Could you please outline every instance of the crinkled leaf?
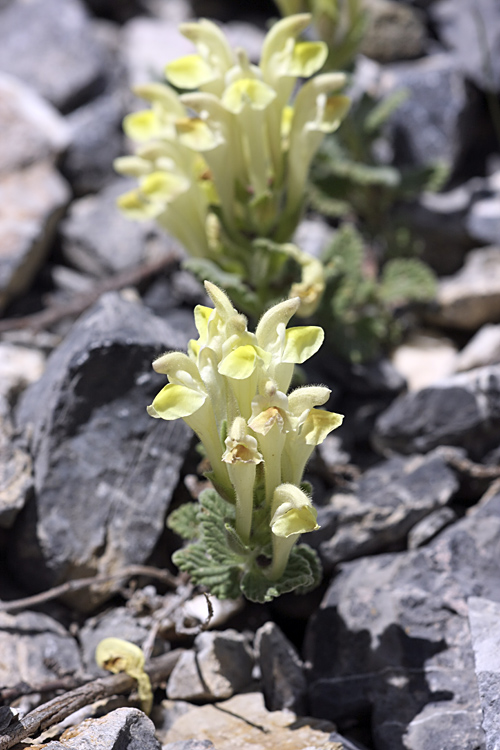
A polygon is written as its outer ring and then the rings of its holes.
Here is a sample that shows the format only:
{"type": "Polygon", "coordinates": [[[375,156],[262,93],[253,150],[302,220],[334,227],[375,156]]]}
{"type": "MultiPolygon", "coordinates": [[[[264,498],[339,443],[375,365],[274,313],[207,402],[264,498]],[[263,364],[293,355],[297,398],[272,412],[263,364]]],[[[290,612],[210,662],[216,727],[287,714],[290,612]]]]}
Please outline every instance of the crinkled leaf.
{"type": "Polygon", "coordinates": [[[183,549],[176,551],[172,557],[173,562],[181,570],[189,574],[193,583],[206,586],[213,595],[220,599],[237,599],[240,595],[239,579],[241,572],[238,567],[215,563],[201,544],[197,543],[189,545],[183,549]]]}
{"type": "Polygon", "coordinates": [[[198,502],[191,502],[182,505],[171,513],[167,520],[167,527],[186,540],[190,540],[198,538],[200,533],[200,521],[199,517],[200,511],[200,507],[198,502]]]}
{"type": "Polygon", "coordinates": [[[270,582],[261,571],[255,568],[244,574],[241,580],[241,589],[246,598],[252,601],[260,603],[267,602],[283,594],[293,591],[304,593],[316,587],[320,583],[322,574],[319,559],[315,551],[306,545],[300,545],[293,548],[284,574],[278,581],[270,582]]]}
{"type": "Polygon", "coordinates": [[[437,282],[432,270],[425,264],[417,259],[395,259],[388,262],[385,266],[382,273],[380,291],[380,297],[387,304],[400,304],[410,301],[428,301],[433,299],[437,290],[437,282]]]}

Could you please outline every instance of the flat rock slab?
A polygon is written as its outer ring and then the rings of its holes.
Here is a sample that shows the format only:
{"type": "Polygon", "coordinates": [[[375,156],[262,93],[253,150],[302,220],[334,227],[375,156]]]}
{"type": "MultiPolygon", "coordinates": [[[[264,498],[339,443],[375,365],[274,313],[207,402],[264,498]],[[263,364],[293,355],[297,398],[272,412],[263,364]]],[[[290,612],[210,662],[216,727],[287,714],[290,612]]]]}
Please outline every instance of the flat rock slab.
{"type": "Polygon", "coordinates": [[[69,127],[57,110],[24,83],[13,77],[0,72],[0,128],[2,136],[0,140],[0,174],[14,171],[34,162],[57,157],[68,145],[70,137],[69,127]]]}
{"type": "MultiPolygon", "coordinates": [[[[165,517],[192,434],[182,420],[171,422],[150,419],[145,408],[165,383],[165,378],[152,372],[151,361],[167,349],[185,349],[185,337],[137,303],[125,301],[118,293],[110,293],[77,322],[66,339],[49,359],[43,377],[23,393],[18,412],[18,423],[31,434],[30,446],[34,461],[35,498],[20,520],[12,541],[12,560],[17,578],[34,587],[41,587],[95,572],[110,573],[129,563],[144,563],[149,558],[164,528],[165,517]]],[[[89,595],[83,594],[72,601],[85,608],[89,605],[89,595]]]]}
{"type": "Polygon", "coordinates": [[[469,618],[477,677],[483,714],[483,727],[486,738],[486,750],[498,750],[500,744],[500,603],[477,597],[469,597],[468,602],[469,618]]]}
{"type": "Polygon", "coordinates": [[[102,86],[108,61],[107,51],[97,40],[83,3],[78,0],[25,0],[21,2],[13,2],[0,12],[0,70],[19,78],[29,85],[61,111],[67,112],[79,105],[102,86]]]}
{"type": "Polygon", "coordinates": [[[340,574],[331,585],[307,633],[306,658],[311,661],[310,706],[314,715],[342,722],[371,713],[375,750],[458,750],[472,750],[484,747],[480,705],[469,626],[467,601],[470,596],[483,596],[500,603],[500,494],[496,496],[444,531],[426,547],[405,553],[385,554],[345,564],[340,574]]]}
{"type": "Polygon", "coordinates": [[[24,682],[36,689],[37,687],[66,675],[82,675],[82,667],[77,643],[61,625],[47,615],[28,611],[15,615],[0,612],[0,684],[4,687],[12,687],[24,682]]]}
{"type": "Polygon", "coordinates": [[[195,707],[178,718],[162,739],[170,749],[169,743],[174,743],[172,749],[177,748],[175,743],[179,742],[179,750],[185,750],[180,741],[211,741],[217,750],[233,750],[240,748],[251,750],[316,750],[328,748],[328,750],[345,750],[342,742],[329,742],[332,727],[313,719],[302,719],[298,722],[296,714],[289,710],[269,712],[265,709],[262,693],[248,693],[235,696],[227,701],[211,706],[195,707]]]}
{"type": "Polygon", "coordinates": [[[473,460],[481,460],[488,451],[498,446],[498,439],[500,432],[500,365],[479,368],[444,379],[427,388],[401,396],[378,418],[373,435],[374,442],[378,449],[407,454],[412,453],[425,453],[441,445],[464,447],[473,460]]]}
{"type": "Polygon", "coordinates": [[[89,719],[76,726],[66,730],[61,736],[59,741],[50,742],[44,745],[45,750],[88,750],[88,748],[97,748],[101,750],[161,750],[161,746],[154,734],[154,723],[141,711],[134,708],[119,708],[98,719],[89,719]]]}
{"type": "Polygon", "coordinates": [[[394,457],[367,471],[360,479],[352,494],[334,494],[328,505],[319,509],[318,520],[322,528],[315,536],[319,540],[327,536],[319,545],[319,551],[325,567],[331,568],[340,562],[353,559],[366,554],[383,551],[390,544],[403,542],[407,534],[417,523],[437,509],[446,505],[458,488],[458,480],[438,449],[426,456],[394,457]]]}
{"type": "Polygon", "coordinates": [[[36,163],[22,170],[0,176],[0,310],[12,299],[25,291],[33,280],[50,248],[57,224],[70,198],[69,186],[49,161],[36,163]]]}

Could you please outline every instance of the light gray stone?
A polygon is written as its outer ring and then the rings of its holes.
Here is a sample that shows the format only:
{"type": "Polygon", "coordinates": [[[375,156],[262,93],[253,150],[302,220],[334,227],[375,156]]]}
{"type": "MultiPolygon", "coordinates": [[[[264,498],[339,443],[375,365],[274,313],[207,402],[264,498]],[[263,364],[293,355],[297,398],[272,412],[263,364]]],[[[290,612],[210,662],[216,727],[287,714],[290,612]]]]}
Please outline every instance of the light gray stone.
{"type": "Polygon", "coordinates": [[[416,524],[410,531],[408,535],[408,549],[415,549],[422,546],[428,542],[447,526],[457,520],[457,516],[453,509],[449,507],[444,507],[433,512],[416,524]]]}
{"type": "Polygon", "coordinates": [[[254,645],[257,660],[261,673],[267,709],[271,711],[289,709],[300,715],[304,715],[306,711],[306,703],[307,685],[303,665],[295,648],[274,622],[268,622],[257,630],[254,645]]]}
{"type": "MultiPolygon", "coordinates": [[[[28,578],[32,587],[42,587],[71,578],[115,571],[127,564],[146,562],[163,532],[166,514],[192,434],[182,420],[171,422],[150,419],[145,408],[165,383],[165,379],[152,371],[151,362],[166,349],[185,349],[184,336],[150,313],[138,303],[125,301],[119,294],[109,293],[77,322],[65,340],[50,357],[43,377],[23,393],[18,410],[18,425],[28,430],[34,462],[35,495],[19,522],[11,541],[11,565],[17,578],[28,578]]],[[[86,609],[110,593],[109,588],[98,594],[81,593],[73,597],[74,605],[86,609]]]]}
{"type": "Polygon", "coordinates": [[[486,739],[486,750],[497,750],[500,746],[500,726],[499,722],[500,708],[500,603],[477,597],[470,597],[467,602],[477,677],[483,714],[483,727],[486,739]]]}
{"type": "Polygon", "coordinates": [[[19,78],[31,86],[41,95],[61,110],[66,112],[77,106],[102,86],[109,58],[103,46],[99,44],[92,32],[92,27],[84,6],[79,0],[23,0],[23,2],[13,2],[0,12],[0,70],[19,78]]]}
{"type": "Polygon", "coordinates": [[[63,117],[47,102],[20,80],[0,72],[0,128],[2,136],[0,140],[0,174],[15,171],[37,161],[57,158],[68,146],[70,138],[69,128],[63,117]]]}
{"type": "Polygon", "coordinates": [[[24,506],[27,497],[33,486],[32,462],[29,453],[22,447],[14,442],[14,432],[10,421],[0,415],[0,528],[8,528],[12,526],[17,515],[24,506]]]}
{"type": "Polygon", "coordinates": [[[0,651],[2,655],[0,662],[0,684],[4,687],[12,687],[23,682],[35,688],[65,675],[82,676],[82,670],[78,647],[76,642],[62,626],[49,616],[39,613],[26,611],[16,615],[0,612],[0,651]]]}
{"type": "Polygon", "coordinates": [[[166,690],[169,700],[195,701],[202,700],[204,701],[210,699],[210,693],[207,687],[202,681],[199,670],[196,655],[193,649],[182,653],[169,677],[166,690]]]}
{"type": "Polygon", "coordinates": [[[138,17],[130,20],[122,28],[122,43],[123,57],[126,67],[130,87],[156,80],[164,80],[164,73],[166,64],[179,57],[193,53],[194,49],[192,43],[180,34],[179,30],[171,23],[152,18],[138,17]]]}
{"type": "Polygon", "coordinates": [[[396,347],[391,356],[391,360],[395,368],[407,380],[409,391],[415,391],[431,385],[454,372],[457,355],[456,345],[447,337],[430,332],[424,331],[409,335],[403,343],[396,347]]]}
{"type": "Polygon", "coordinates": [[[50,248],[57,224],[70,197],[69,187],[50,162],[45,161],[36,163],[22,170],[0,176],[0,310],[11,300],[28,289],[50,248]]]}
{"type": "Polygon", "coordinates": [[[195,644],[198,665],[201,678],[208,689],[212,698],[220,700],[228,698],[245,688],[251,683],[253,663],[253,656],[246,637],[234,630],[230,629],[219,632],[203,632],[196,637],[195,644]]]}
{"type": "Polygon", "coordinates": [[[467,228],[471,236],[480,244],[494,244],[498,242],[500,235],[500,195],[498,194],[493,196],[476,201],[472,206],[467,217],[467,228]]]}
{"type": "Polygon", "coordinates": [[[119,708],[98,719],[88,719],[76,727],[71,728],[62,734],[59,741],[48,742],[44,747],[48,750],[87,750],[91,748],[99,748],[99,750],[161,750],[161,746],[154,734],[154,723],[141,711],[134,708],[119,708]]]}
{"type": "Polygon", "coordinates": [[[37,348],[12,344],[5,341],[0,343],[0,397],[4,397],[12,403],[16,401],[20,394],[27,386],[40,378],[44,371],[46,356],[37,348]]]}
{"type": "Polygon", "coordinates": [[[500,363],[500,325],[489,324],[483,326],[472,338],[465,347],[461,350],[456,359],[455,368],[457,372],[467,371],[476,368],[500,363]]]}

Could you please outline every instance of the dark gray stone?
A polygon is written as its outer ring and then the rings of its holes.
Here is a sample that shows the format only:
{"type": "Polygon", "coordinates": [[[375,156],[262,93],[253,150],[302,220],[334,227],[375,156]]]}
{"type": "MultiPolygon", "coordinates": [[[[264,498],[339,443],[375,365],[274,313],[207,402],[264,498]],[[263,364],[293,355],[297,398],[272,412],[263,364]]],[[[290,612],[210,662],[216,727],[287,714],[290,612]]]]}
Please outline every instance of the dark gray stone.
{"type": "Polygon", "coordinates": [[[48,750],[86,750],[90,748],[99,748],[99,750],[161,750],[161,746],[154,734],[154,724],[143,712],[135,708],[119,708],[98,719],[92,719],[85,721],[61,736],[60,741],[48,742],[44,747],[48,750]]]}
{"type": "Polygon", "coordinates": [[[35,692],[37,687],[66,675],[82,676],[82,667],[77,643],[61,625],[47,615],[29,611],[14,615],[0,612],[0,649],[2,656],[0,663],[0,684],[4,687],[13,687],[23,682],[33,687],[35,692]]]}
{"type": "Polygon", "coordinates": [[[500,603],[477,597],[471,597],[467,600],[472,641],[475,659],[475,665],[483,714],[483,727],[486,739],[486,750],[497,750],[500,746],[500,726],[499,722],[500,710],[500,603]]]}
{"type": "Polygon", "coordinates": [[[23,80],[59,109],[66,112],[79,105],[102,87],[109,59],[105,48],[99,44],[92,32],[92,27],[84,7],[80,0],[25,0],[10,4],[0,14],[0,69],[23,80]]]}
{"type": "Polygon", "coordinates": [[[300,715],[306,714],[306,703],[307,685],[302,663],[295,648],[274,622],[268,622],[257,630],[254,644],[261,673],[266,704],[266,708],[270,711],[289,709],[300,715]]]}
{"type": "Polygon", "coordinates": [[[68,216],[61,223],[62,246],[64,255],[70,264],[82,272],[100,277],[111,273],[115,273],[134,266],[150,257],[157,257],[161,252],[166,253],[173,248],[173,242],[151,222],[134,222],[124,217],[116,205],[116,198],[134,186],[134,181],[119,178],[115,180],[97,194],[84,197],[72,203],[68,216]]]}
{"type": "Polygon", "coordinates": [[[468,0],[442,0],[432,5],[430,13],[438,35],[442,41],[453,53],[465,75],[484,91],[500,91],[500,62],[498,52],[500,41],[500,6],[496,0],[476,0],[472,3],[468,0]]]}
{"type": "MultiPolygon", "coordinates": [[[[151,360],[167,349],[184,349],[185,342],[181,331],[177,332],[137,303],[127,302],[117,293],[110,293],[77,322],[64,342],[49,358],[44,376],[23,394],[18,411],[18,424],[28,430],[34,462],[35,499],[25,509],[12,536],[11,564],[17,577],[35,588],[96,572],[112,572],[129,563],[144,563],[151,554],[164,528],[165,517],[192,434],[182,420],[167,422],[150,418],[144,409],[165,383],[165,379],[151,371],[151,360]]],[[[86,609],[91,603],[91,597],[85,592],[73,600],[86,609]]]]}
{"type": "Polygon", "coordinates": [[[310,704],[313,715],[337,721],[340,727],[362,713],[371,712],[375,750],[460,750],[484,748],[479,699],[468,621],[467,599],[471,596],[481,596],[500,603],[500,498],[499,494],[447,529],[425,548],[404,553],[386,554],[347,563],[331,585],[307,632],[305,656],[311,663],[310,704]]]}
{"type": "Polygon", "coordinates": [[[315,546],[319,545],[319,551],[324,564],[329,570],[340,562],[353,559],[366,554],[383,551],[389,545],[402,544],[412,527],[436,509],[446,505],[458,488],[458,480],[438,450],[426,456],[413,456],[409,458],[395,457],[366,472],[354,487],[352,494],[342,493],[334,494],[328,505],[319,509],[318,522],[322,527],[308,542],[315,546]]]}
{"type": "Polygon", "coordinates": [[[378,418],[373,438],[375,445],[381,450],[395,451],[399,453],[425,453],[440,445],[458,446],[465,448],[473,459],[480,460],[487,452],[498,445],[500,437],[500,364],[476,369],[444,379],[427,388],[401,396],[378,418]]]}

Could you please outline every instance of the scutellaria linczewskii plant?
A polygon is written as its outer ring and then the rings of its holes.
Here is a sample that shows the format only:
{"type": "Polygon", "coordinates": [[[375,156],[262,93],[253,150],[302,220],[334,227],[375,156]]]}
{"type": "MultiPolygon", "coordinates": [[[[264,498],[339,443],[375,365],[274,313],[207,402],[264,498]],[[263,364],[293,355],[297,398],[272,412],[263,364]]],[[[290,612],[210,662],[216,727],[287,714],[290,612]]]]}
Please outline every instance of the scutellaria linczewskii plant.
{"type": "Polygon", "coordinates": [[[150,109],[128,115],[123,122],[126,135],[140,144],[135,155],[120,158],[114,163],[118,172],[139,177],[138,188],[120,197],[118,206],[132,219],[153,218],[181,242],[192,259],[187,265],[200,279],[208,279],[224,288],[243,311],[258,318],[267,307],[286,296],[300,298],[299,316],[309,316],[317,307],[324,289],[322,264],[290,243],[303,211],[305,188],[310,164],[325,135],[337,129],[349,108],[349,98],[339,93],[346,81],[343,73],[317,74],[329,54],[325,42],[296,41],[312,19],[309,14],[298,14],[278,21],[266,35],[259,66],[250,63],[244,50],[233,51],[220,28],[208,20],[182,24],[179,30],[196,45],[197,53],[177,59],[165,67],[169,84],[153,83],[136,87],[135,93],[151,103],[150,109]]]}
{"type": "Polygon", "coordinates": [[[302,482],[303,472],[315,446],[343,422],[341,415],[316,408],[328,400],[331,391],[325,386],[303,386],[288,393],[295,364],[301,364],[319,350],[324,338],[323,330],[316,326],[286,327],[299,308],[300,298],[288,299],[270,308],[261,318],[254,333],[248,332],[246,317],[237,312],[224,292],[208,281],[204,285],[215,307],[196,306],[194,315],[199,338],[189,342],[188,353],[169,352],[152,363],[155,370],[168,376],[169,381],[147,409],[151,416],[168,420],[182,418],[194,431],[202,443],[211,466],[209,477],[215,489],[203,491],[198,503],[185,504],[172,513],[168,523],[171,528],[192,543],[174,553],[173,560],[180,569],[189,573],[194,583],[204,585],[219,598],[237,598],[242,592],[249,600],[263,602],[290,591],[305,592],[320,583],[321,569],[317,555],[308,545],[296,545],[300,535],[317,529],[317,514],[311,502],[310,491],[302,482]]]}

